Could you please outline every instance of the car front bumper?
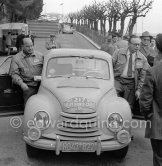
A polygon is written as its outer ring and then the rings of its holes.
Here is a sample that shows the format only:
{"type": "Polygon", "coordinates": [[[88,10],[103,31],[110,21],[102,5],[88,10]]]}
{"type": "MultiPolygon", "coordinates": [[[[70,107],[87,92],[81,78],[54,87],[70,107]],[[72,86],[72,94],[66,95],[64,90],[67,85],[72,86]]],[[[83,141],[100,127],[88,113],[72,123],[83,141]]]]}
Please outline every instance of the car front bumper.
{"type": "MultiPolygon", "coordinates": [[[[54,150],[56,153],[56,155],[59,155],[62,150],[62,142],[65,140],[61,140],[59,136],[56,136],[56,139],[50,139],[44,138],[44,137],[37,140],[38,141],[34,141],[30,140],[27,136],[24,136],[24,140],[27,144],[31,146],[39,149],[50,150],[54,150]]],[[[97,155],[99,155],[103,152],[105,151],[109,151],[118,150],[123,148],[127,146],[128,146],[131,141],[131,137],[129,140],[126,144],[122,144],[117,141],[117,140],[112,139],[102,140],[101,137],[97,137],[96,141],[96,147],[95,151],[97,155]]],[[[76,151],[79,152],[81,151],[76,151]]],[[[80,141],[79,139],[78,141],[80,141]]],[[[82,139],[81,141],[83,141],[82,139]]]]}

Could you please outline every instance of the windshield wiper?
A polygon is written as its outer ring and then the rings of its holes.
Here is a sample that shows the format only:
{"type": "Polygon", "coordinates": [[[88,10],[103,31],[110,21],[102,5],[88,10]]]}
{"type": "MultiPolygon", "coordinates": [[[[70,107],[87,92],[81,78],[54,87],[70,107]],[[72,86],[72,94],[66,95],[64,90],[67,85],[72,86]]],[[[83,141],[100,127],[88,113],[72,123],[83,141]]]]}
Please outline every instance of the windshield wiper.
{"type": "Polygon", "coordinates": [[[64,75],[57,75],[55,76],[51,76],[51,78],[64,77],[64,75]]]}
{"type": "Polygon", "coordinates": [[[105,78],[101,77],[89,76],[81,76],[86,78],[88,78],[86,79],[90,78],[103,79],[105,80],[105,78]]]}

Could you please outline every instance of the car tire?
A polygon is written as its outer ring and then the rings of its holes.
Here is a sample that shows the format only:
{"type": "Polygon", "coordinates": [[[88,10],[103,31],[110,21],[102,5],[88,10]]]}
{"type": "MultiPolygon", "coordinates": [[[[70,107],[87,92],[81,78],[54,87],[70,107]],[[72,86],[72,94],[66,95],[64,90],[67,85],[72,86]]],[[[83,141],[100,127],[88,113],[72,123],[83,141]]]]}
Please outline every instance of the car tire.
{"type": "Polygon", "coordinates": [[[112,153],[114,157],[120,159],[124,159],[126,157],[128,150],[129,146],[127,146],[123,148],[118,150],[113,151],[112,153]]]}
{"type": "Polygon", "coordinates": [[[128,146],[127,146],[123,148],[118,150],[111,151],[103,152],[102,157],[104,158],[102,159],[106,161],[105,162],[110,159],[108,159],[108,156],[116,159],[123,160],[125,158],[128,151],[128,146]]]}
{"type": "Polygon", "coordinates": [[[27,144],[26,145],[26,152],[28,157],[31,158],[37,157],[39,153],[38,154],[39,150],[39,149],[33,147],[27,144]]]}

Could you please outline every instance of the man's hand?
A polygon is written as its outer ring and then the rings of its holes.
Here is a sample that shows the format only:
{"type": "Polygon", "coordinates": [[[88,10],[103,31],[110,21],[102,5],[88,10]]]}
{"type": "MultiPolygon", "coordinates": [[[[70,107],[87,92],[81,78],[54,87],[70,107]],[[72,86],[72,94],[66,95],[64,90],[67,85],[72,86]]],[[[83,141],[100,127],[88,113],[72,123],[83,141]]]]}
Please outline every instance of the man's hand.
{"type": "Polygon", "coordinates": [[[139,93],[138,89],[135,93],[136,99],[139,99],[140,95],[140,91],[139,93]]]}
{"type": "Polygon", "coordinates": [[[24,92],[25,91],[29,90],[29,86],[28,88],[27,84],[23,83],[21,84],[21,88],[24,92]]]}

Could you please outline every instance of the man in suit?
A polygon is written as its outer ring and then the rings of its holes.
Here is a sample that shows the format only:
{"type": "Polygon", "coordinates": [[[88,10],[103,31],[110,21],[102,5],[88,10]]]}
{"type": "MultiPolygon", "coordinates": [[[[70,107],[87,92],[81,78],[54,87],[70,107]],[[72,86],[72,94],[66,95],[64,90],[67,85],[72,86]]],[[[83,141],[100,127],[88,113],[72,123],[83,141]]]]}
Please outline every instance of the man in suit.
{"type": "Polygon", "coordinates": [[[140,43],[141,42],[140,38],[134,35],[131,35],[128,41],[128,47],[122,48],[115,51],[113,55],[113,64],[115,80],[115,85],[117,92],[119,96],[124,97],[129,103],[132,110],[134,105],[135,100],[135,96],[138,99],[140,95],[141,88],[143,84],[145,76],[145,73],[149,66],[147,60],[143,54],[139,51],[140,43]]]}
{"type": "MultiPolygon", "coordinates": [[[[147,69],[145,80],[142,89],[140,99],[140,103],[141,111],[144,115],[145,119],[147,120],[147,124],[146,128],[145,135],[146,138],[150,138],[151,143],[153,152],[153,165],[156,166],[162,166],[162,61],[148,70],[147,69]]],[[[162,34],[158,34],[156,37],[156,46],[155,48],[158,54],[158,55],[162,57],[162,34]]]]}

